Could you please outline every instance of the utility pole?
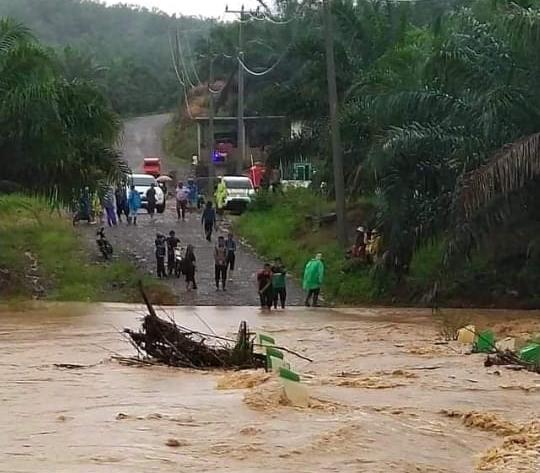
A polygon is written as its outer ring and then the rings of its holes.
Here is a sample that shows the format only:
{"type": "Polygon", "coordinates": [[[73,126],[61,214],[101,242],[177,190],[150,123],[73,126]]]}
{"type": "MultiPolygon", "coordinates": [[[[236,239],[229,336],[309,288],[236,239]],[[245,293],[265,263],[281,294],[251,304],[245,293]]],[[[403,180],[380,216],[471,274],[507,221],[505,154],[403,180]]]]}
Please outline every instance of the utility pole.
{"type": "Polygon", "coordinates": [[[214,64],[215,56],[210,56],[208,89],[209,97],[209,118],[208,141],[209,159],[208,163],[209,181],[209,190],[211,196],[214,188],[215,177],[214,156],[214,147],[215,143],[214,134],[214,93],[213,89],[214,79],[214,64]]]}
{"type": "Polygon", "coordinates": [[[237,148],[239,152],[239,157],[235,161],[235,172],[240,173],[243,165],[246,160],[246,140],[245,131],[244,108],[245,91],[244,82],[244,71],[242,63],[244,62],[244,45],[243,26],[246,19],[246,11],[243,4],[239,11],[230,10],[226,6],[226,13],[240,14],[239,29],[238,60],[238,105],[237,138],[237,148]]]}
{"type": "Polygon", "coordinates": [[[338,242],[344,247],[348,244],[347,234],[346,212],[345,199],[345,187],[342,152],[341,139],[338,118],[338,103],[334,51],[333,28],[333,19],[331,9],[330,0],[323,0],[323,7],[325,30],[326,55],[327,71],[328,93],[330,117],[333,164],[337,222],[337,234],[338,242]]]}

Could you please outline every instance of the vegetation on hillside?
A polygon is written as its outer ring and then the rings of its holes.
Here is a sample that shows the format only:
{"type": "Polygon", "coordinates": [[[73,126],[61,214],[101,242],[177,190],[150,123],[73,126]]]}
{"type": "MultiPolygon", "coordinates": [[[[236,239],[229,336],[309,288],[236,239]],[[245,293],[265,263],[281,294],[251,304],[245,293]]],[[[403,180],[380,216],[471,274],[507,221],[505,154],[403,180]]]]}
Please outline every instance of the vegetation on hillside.
{"type": "Polygon", "coordinates": [[[106,7],[102,2],[78,0],[0,0],[0,17],[9,17],[28,26],[42,43],[55,49],[68,77],[95,79],[112,104],[115,111],[123,115],[150,113],[173,109],[183,92],[172,66],[170,40],[176,37],[177,31],[187,53],[188,42],[193,42],[203,35],[212,24],[210,20],[188,17],[174,18],[162,12],[125,4],[106,7]]]}
{"type": "Polygon", "coordinates": [[[104,182],[114,182],[122,178],[127,168],[114,149],[120,129],[120,122],[95,82],[74,76],[68,77],[63,75],[58,56],[38,42],[27,27],[8,19],[0,19],[0,129],[0,162],[2,169],[1,177],[3,189],[20,190],[44,196],[52,202],[69,204],[78,197],[80,190],[85,186],[95,188],[104,182]]]}
{"type": "MultiPolygon", "coordinates": [[[[540,222],[537,203],[540,154],[540,55],[540,2],[533,0],[516,2],[483,0],[438,2],[396,2],[333,0],[332,5],[341,126],[349,207],[359,198],[373,198],[378,204],[372,220],[383,234],[384,254],[379,268],[387,277],[375,279],[385,288],[389,281],[398,285],[421,265],[420,256],[435,262],[420,292],[433,295],[450,287],[454,270],[470,274],[475,267],[480,272],[474,285],[507,285],[494,291],[536,297],[534,285],[540,270],[537,247],[540,222]],[[481,253],[482,265],[475,260],[481,253]]],[[[276,162],[308,157],[317,162],[328,183],[333,183],[329,137],[326,73],[322,12],[316,1],[279,0],[270,10],[252,16],[245,26],[245,64],[249,66],[247,107],[262,113],[285,114],[304,123],[304,133],[274,147],[272,155],[276,162]]],[[[221,24],[212,33],[212,47],[224,56],[217,69],[230,86],[223,91],[234,90],[234,70],[237,24],[221,24]]]]}

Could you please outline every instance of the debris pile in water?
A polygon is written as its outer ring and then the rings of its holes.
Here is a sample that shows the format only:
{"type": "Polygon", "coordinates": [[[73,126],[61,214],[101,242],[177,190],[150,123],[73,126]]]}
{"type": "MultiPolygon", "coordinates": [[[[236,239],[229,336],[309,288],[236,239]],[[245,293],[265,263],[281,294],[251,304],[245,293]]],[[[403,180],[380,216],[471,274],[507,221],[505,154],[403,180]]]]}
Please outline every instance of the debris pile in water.
{"type": "Polygon", "coordinates": [[[253,352],[254,343],[246,322],[241,322],[236,342],[218,336],[205,334],[179,326],[173,321],[167,321],[159,318],[141,286],[141,292],[149,313],[144,318],[141,331],[124,330],[129,336],[137,350],[143,353],[152,360],[171,366],[196,369],[220,368],[232,369],[264,368],[266,362],[265,357],[253,352]],[[213,340],[213,344],[208,343],[208,339],[213,340]]]}

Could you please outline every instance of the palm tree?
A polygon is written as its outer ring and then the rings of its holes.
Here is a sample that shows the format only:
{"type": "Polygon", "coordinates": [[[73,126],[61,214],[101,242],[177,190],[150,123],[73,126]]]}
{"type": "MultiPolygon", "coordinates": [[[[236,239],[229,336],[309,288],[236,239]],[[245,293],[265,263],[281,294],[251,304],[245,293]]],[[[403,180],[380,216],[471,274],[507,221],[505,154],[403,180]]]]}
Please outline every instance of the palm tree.
{"type": "Polygon", "coordinates": [[[118,180],[128,168],[113,149],[120,130],[119,120],[93,82],[73,77],[68,80],[59,71],[57,59],[52,52],[42,47],[25,27],[8,19],[2,19],[0,24],[0,125],[2,132],[0,139],[0,159],[4,179],[19,184],[27,191],[39,194],[59,203],[70,203],[83,186],[98,187],[103,180],[118,180]]]}

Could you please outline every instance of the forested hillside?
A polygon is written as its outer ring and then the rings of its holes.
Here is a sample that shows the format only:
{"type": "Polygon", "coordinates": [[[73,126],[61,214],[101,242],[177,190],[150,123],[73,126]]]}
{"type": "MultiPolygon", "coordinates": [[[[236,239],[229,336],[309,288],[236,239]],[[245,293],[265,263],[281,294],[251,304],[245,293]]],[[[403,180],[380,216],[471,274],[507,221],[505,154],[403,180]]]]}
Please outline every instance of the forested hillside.
{"type": "Polygon", "coordinates": [[[0,0],[0,17],[10,17],[30,28],[42,43],[60,49],[70,46],[69,50],[62,54],[66,69],[77,75],[96,79],[109,98],[115,110],[122,114],[136,114],[171,109],[181,95],[180,86],[171,63],[169,35],[175,35],[178,28],[183,41],[195,42],[209,27],[212,23],[189,17],[173,18],[162,12],[124,5],[108,7],[100,3],[80,0],[0,0]]]}

